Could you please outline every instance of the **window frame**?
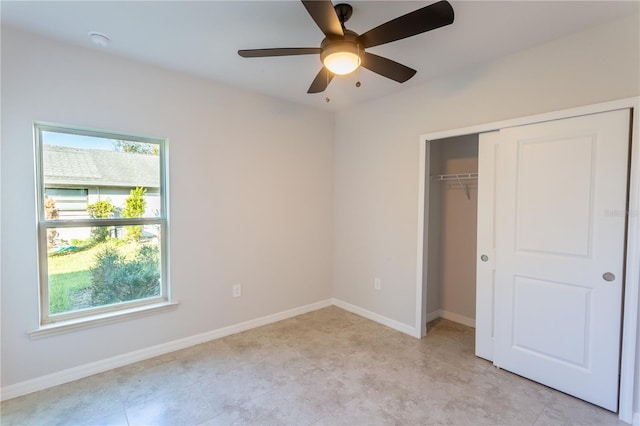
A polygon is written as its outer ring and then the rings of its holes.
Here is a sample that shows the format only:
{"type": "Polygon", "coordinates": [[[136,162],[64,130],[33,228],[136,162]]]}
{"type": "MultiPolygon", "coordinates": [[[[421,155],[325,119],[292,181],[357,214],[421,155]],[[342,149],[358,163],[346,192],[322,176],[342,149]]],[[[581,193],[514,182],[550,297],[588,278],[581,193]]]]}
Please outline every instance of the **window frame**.
{"type": "Polygon", "coordinates": [[[40,327],[73,322],[92,321],[105,315],[128,315],[137,308],[158,306],[170,302],[169,264],[168,179],[167,139],[152,137],[39,122],[35,122],[33,127],[34,135],[35,159],[36,209],[38,260],[40,327]],[[91,218],[73,219],[47,219],[44,205],[45,197],[45,189],[43,157],[43,132],[49,132],[153,144],[158,145],[159,153],[160,216],[156,217],[95,219],[91,218]],[[50,314],[49,300],[47,230],[58,228],[122,226],[127,225],[158,225],[160,229],[160,265],[161,271],[159,296],[113,304],[81,309],[64,313],[50,314]]]}

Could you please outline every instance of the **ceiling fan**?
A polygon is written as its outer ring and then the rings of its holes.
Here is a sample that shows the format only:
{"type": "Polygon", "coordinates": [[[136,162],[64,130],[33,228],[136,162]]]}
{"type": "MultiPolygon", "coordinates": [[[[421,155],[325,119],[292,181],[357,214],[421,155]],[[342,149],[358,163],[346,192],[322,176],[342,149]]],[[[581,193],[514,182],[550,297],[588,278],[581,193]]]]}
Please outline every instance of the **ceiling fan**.
{"type": "Polygon", "coordinates": [[[360,35],[348,29],[344,25],[352,15],[353,9],[349,4],[342,3],[334,6],[330,0],[301,0],[307,11],[325,36],[319,48],[274,48],[239,50],[237,54],[246,58],[319,54],[323,66],[306,93],[318,93],[324,91],[334,76],[348,74],[361,66],[383,76],[401,83],[407,81],[415,74],[416,70],[386,58],[365,51],[365,49],[402,39],[451,24],[454,19],[454,12],[452,7],[446,0],[442,0],[394,19],[376,27],[360,35]]]}

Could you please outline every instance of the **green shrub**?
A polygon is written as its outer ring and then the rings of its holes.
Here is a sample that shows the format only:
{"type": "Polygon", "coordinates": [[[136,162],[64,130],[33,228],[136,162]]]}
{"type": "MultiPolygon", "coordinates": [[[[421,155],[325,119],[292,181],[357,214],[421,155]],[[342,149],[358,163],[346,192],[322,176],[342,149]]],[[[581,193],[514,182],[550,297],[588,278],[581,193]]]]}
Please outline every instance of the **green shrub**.
{"type": "Polygon", "coordinates": [[[159,248],[155,246],[140,246],[132,261],[127,259],[119,252],[116,246],[107,245],[96,254],[96,264],[90,269],[91,277],[92,302],[93,306],[100,306],[156,296],[160,294],[159,248]]]}
{"type": "MultiPolygon", "coordinates": [[[[125,201],[125,205],[121,214],[123,218],[135,218],[142,217],[145,211],[146,205],[146,200],[144,199],[147,189],[142,187],[137,187],[129,192],[130,194],[125,201]]],[[[127,228],[127,239],[134,241],[138,241],[142,235],[142,226],[131,226],[127,228]]]]}
{"type": "MultiPolygon", "coordinates": [[[[99,200],[94,203],[87,206],[87,211],[91,218],[98,219],[102,219],[111,218],[114,207],[110,199],[105,200],[99,200]]],[[[91,239],[95,242],[104,242],[110,237],[110,227],[93,227],[91,230],[91,239]]]]}

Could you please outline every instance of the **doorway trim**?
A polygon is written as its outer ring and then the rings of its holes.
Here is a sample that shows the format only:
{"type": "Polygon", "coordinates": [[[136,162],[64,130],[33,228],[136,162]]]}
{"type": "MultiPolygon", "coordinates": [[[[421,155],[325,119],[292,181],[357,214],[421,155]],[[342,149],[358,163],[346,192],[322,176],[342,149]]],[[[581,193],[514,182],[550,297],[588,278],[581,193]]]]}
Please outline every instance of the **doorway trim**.
{"type": "Polygon", "coordinates": [[[634,420],[640,421],[640,413],[633,413],[633,407],[634,395],[634,380],[639,371],[636,371],[636,363],[640,361],[636,350],[638,331],[640,288],[640,137],[639,133],[640,111],[640,96],[540,114],[420,135],[419,146],[419,162],[418,229],[416,283],[416,323],[414,329],[418,338],[426,335],[426,309],[427,287],[422,278],[427,276],[423,258],[427,254],[428,228],[424,225],[428,218],[428,209],[425,203],[429,198],[429,187],[427,178],[429,174],[429,150],[427,144],[436,140],[459,136],[489,132],[506,128],[622,109],[632,109],[631,149],[629,167],[629,196],[627,237],[625,267],[626,275],[624,289],[620,375],[618,412],[620,420],[631,424],[634,420]]]}

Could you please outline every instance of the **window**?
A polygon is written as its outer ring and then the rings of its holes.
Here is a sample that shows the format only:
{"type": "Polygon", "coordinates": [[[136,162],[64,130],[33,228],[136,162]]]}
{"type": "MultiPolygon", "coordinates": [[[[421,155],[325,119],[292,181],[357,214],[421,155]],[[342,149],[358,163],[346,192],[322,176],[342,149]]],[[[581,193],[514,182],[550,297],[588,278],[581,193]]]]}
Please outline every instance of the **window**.
{"type": "Polygon", "coordinates": [[[166,236],[167,232],[167,214],[165,140],[40,124],[35,124],[35,139],[37,156],[38,212],[38,230],[41,318],[42,325],[125,310],[146,305],[153,305],[168,301],[166,236]]]}
{"type": "Polygon", "coordinates": [[[45,199],[50,199],[55,203],[55,207],[58,211],[58,218],[72,218],[78,216],[86,216],[88,201],[88,189],[66,188],[59,188],[45,187],[45,199]]]}

